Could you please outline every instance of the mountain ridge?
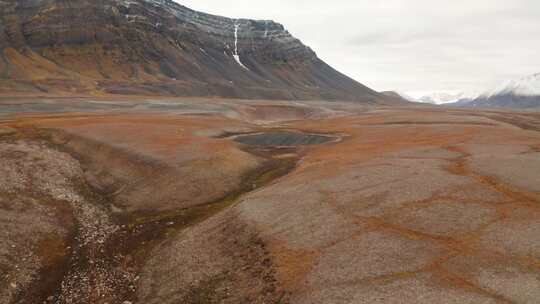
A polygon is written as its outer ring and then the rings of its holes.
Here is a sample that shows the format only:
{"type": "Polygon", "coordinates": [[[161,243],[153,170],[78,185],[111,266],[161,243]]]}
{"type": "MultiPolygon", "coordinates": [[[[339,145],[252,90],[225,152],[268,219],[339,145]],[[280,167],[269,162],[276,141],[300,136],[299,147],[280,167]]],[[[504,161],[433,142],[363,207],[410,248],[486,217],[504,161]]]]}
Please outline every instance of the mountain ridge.
{"type": "Polygon", "coordinates": [[[33,0],[15,1],[0,1],[0,94],[13,92],[102,94],[197,96],[272,99],[331,100],[351,100],[369,103],[388,102],[385,97],[332,68],[318,57],[314,51],[289,33],[282,24],[269,20],[234,19],[195,11],[170,0],[76,0],[67,2],[58,0],[33,0]]]}

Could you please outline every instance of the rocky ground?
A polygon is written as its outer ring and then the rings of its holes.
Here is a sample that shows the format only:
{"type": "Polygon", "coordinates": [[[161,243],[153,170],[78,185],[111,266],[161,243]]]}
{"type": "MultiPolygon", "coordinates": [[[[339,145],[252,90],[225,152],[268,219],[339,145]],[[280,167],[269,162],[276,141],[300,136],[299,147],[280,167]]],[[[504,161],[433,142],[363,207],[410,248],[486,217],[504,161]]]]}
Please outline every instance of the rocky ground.
{"type": "Polygon", "coordinates": [[[540,116],[533,112],[485,112],[455,109],[362,107],[346,103],[290,103],[255,101],[197,100],[78,100],[67,113],[55,113],[65,100],[51,100],[38,109],[21,100],[2,105],[0,132],[0,303],[416,303],[538,303],[540,297],[540,116]]]}

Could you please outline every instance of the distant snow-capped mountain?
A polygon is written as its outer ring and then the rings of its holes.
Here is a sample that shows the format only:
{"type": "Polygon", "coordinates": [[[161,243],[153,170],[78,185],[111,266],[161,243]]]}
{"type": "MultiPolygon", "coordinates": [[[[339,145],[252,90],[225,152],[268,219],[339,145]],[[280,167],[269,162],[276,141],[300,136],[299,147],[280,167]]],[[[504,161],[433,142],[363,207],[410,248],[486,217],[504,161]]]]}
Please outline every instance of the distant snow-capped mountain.
{"type": "Polygon", "coordinates": [[[487,97],[487,98],[499,95],[503,95],[510,94],[518,96],[540,96],[540,73],[528,76],[517,79],[510,80],[503,83],[497,87],[482,94],[482,97],[487,97]]]}
{"type": "Polygon", "coordinates": [[[540,73],[516,79],[506,81],[500,85],[479,95],[479,96],[471,100],[463,100],[453,104],[457,106],[474,107],[493,107],[516,108],[540,108],[540,73]]]}
{"type": "Polygon", "coordinates": [[[459,101],[472,100],[479,96],[475,93],[463,92],[454,93],[442,92],[435,92],[418,98],[418,101],[425,103],[435,104],[439,104],[454,103],[459,101]]]}

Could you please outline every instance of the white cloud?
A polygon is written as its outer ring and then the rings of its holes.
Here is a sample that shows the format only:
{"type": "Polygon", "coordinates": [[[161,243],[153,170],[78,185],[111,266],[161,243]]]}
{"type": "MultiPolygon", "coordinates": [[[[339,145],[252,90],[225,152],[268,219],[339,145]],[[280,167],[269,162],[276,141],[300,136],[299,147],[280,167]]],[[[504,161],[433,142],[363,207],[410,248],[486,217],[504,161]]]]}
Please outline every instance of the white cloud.
{"type": "Polygon", "coordinates": [[[315,50],[321,58],[339,70],[365,84],[379,90],[419,91],[480,90],[493,86],[502,80],[540,72],[540,38],[540,0],[456,0],[452,1],[434,0],[387,0],[383,1],[361,0],[280,0],[270,1],[236,0],[185,0],[178,2],[191,8],[215,14],[238,18],[271,19],[284,24],[289,31],[315,50]]]}

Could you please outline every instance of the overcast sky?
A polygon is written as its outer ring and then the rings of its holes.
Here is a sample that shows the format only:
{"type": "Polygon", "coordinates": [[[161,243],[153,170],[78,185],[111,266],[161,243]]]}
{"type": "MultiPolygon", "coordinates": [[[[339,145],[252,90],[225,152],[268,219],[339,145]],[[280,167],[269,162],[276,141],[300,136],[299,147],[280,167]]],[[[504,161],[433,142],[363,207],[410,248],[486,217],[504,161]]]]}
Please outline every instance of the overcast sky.
{"type": "Polygon", "coordinates": [[[366,0],[277,0],[267,1],[245,0],[176,0],[181,4],[197,10],[235,18],[269,19],[282,23],[295,36],[314,49],[321,58],[337,69],[375,90],[397,90],[417,97],[425,92],[468,91],[483,91],[507,79],[540,72],[540,0],[384,0],[380,1],[366,0]]]}

